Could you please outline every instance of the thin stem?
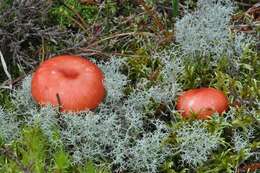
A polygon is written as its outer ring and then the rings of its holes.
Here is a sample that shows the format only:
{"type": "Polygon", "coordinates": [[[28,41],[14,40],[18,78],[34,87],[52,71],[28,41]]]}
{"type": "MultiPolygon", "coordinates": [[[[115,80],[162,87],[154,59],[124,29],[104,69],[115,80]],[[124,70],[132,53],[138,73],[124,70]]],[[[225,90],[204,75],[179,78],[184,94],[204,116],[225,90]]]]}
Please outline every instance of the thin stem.
{"type": "Polygon", "coordinates": [[[59,116],[60,118],[60,113],[62,109],[62,106],[60,97],[58,93],[56,93],[56,97],[58,102],[58,106],[59,110],[58,108],[59,112],[59,116]]]}
{"type": "Polygon", "coordinates": [[[11,148],[10,148],[6,146],[2,146],[0,149],[0,154],[5,156],[16,163],[19,168],[25,173],[31,173],[30,169],[23,165],[23,164],[20,160],[14,153],[11,148]]]}

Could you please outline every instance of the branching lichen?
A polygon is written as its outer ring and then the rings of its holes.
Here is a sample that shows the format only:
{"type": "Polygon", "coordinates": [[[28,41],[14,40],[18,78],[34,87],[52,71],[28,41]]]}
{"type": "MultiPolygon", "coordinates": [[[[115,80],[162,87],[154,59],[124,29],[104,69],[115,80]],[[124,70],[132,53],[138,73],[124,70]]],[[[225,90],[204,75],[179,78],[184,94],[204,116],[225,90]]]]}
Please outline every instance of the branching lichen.
{"type": "Polygon", "coordinates": [[[19,133],[19,122],[17,122],[15,118],[12,114],[13,113],[5,112],[2,107],[0,107],[0,138],[2,138],[6,143],[10,142],[16,138],[18,137],[19,133]]]}
{"type": "Polygon", "coordinates": [[[228,56],[228,57],[241,55],[242,50],[246,44],[251,42],[253,40],[251,38],[247,38],[244,34],[235,34],[233,40],[229,31],[229,27],[232,13],[233,13],[235,8],[232,2],[228,0],[209,0],[207,1],[199,0],[197,4],[197,8],[195,12],[186,14],[183,18],[177,21],[176,26],[176,40],[181,46],[184,52],[189,55],[196,56],[207,56],[211,55],[217,58],[224,56],[228,56]]]}
{"type": "Polygon", "coordinates": [[[179,129],[178,129],[176,133],[179,146],[179,151],[183,162],[195,167],[202,164],[203,162],[207,161],[209,156],[218,146],[221,139],[219,133],[210,133],[205,127],[205,122],[200,121],[196,121],[191,124],[186,123],[179,129]]]}
{"type": "Polygon", "coordinates": [[[120,67],[125,63],[125,59],[117,59],[120,57],[112,57],[110,61],[106,62],[100,64],[100,68],[101,68],[104,74],[105,78],[104,82],[106,87],[107,93],[106,98],[106,102],[117,101],[119,101],[124,95],[123,90],[126,85],[128,81],[127,76],[121,73],[120,71],[120,67]]]}

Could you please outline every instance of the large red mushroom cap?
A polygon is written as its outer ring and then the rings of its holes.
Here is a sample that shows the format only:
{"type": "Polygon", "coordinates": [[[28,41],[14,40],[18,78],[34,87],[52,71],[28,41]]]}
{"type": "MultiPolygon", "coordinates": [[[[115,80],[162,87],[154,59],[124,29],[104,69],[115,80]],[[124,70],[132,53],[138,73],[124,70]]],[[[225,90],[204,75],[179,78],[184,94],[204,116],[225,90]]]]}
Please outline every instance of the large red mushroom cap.
{"type": "Polygon", "coordinates": [[[197,89],[193,89],[186,91],[180,95],[177,101],[177,108],[181,113],[183,117],[188,117],[192,115],[193,113],[196,114],[197,118],[200,119],[206,119],[210,117],[214,112],[223,113],[228,107],[228,100],[224,93],[216,89],[212,88],[199,88],[197,89]]]}
{"type": "Polygon", "coordinates": [[[36,102],[37,102],[41,105],[45,105],[50,104],[54,106],[61,106],[61,110],[64,111],[76,112],[95,108],[101,103],[105,95],[105,90],[103,82],[104,78],[102,71],[95,64],[88,60],[78,56],[63,55],[61,56],[57,56],[45,61],[41,64],[33,75],[32,80],[32,86],[31,88],[32,96],[36,102]]]}

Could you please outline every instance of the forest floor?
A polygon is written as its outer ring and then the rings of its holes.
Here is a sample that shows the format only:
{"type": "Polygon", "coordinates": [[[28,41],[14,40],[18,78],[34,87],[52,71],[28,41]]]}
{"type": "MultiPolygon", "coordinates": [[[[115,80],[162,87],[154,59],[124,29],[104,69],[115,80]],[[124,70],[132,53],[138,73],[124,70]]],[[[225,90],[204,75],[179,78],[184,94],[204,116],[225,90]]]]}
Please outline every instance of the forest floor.
{"type": "MultiPolygon", "coordinates": [[[[10,172],[39,173],[51,172],[60,173],[66,172],[85,173],[198,173],[240,173],[260,171],[260,3],[255,0],[197,0],[132,0],[0,0],[0,172],[6,173],[10,172]],[[55,56],[67,54],[79,56],[91,60],[103,71],[106,97],[95,110],[87,110],[76,113],[61,112],[57,106],[39,106],[33,98],[31,92],[31,84],[32,76],[41,63],[55,56]],[[201,118],[199,113],[191,113],[187,117],[176,107],[178,98],[187,90],[206,87],[214,88],[222,92],[228,98],[228,106],[224,112],[215,112],[207,117],[201,118]]],[[[203,105],[203,99],[198,105],[203,105]]]]}

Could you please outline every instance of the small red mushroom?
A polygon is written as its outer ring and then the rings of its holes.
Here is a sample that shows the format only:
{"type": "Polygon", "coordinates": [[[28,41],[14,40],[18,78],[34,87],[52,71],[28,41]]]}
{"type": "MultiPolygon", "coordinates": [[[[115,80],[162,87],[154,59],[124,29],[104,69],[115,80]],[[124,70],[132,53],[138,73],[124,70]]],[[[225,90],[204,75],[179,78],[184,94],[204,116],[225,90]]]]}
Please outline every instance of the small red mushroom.
{"type": "Polygon", "coordinates": [[[70,112],[75,112],[90,109],[96,108],[102,101],[105,95],[105,88],[103,83],[104,77],[102,71],[95,64],[88,60],[78,56],[63,55],[61,56],[57,56],[45,61],[41,64],[33,75],[32,80],[32,85],[31,90],[32,96],[35,101],[41,105],[45,105],[50,104],[54,106],[61,106],[61,111],[70,112]]]}
{"type": "Polygon", "coordinates": [[[186,91],[180,95],[177,101],[177,108],[181,113],[183,117],[188,117],[192,115],[193,114],[195,114],[198,119],[206,119],[210,117],[214,112],[223,113],[228,107],[228,100],[224,93],[223,92],[213,88],[200,88],[196,89],[193,89],[186,91]]]}

